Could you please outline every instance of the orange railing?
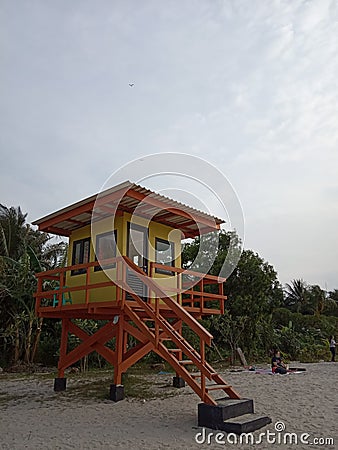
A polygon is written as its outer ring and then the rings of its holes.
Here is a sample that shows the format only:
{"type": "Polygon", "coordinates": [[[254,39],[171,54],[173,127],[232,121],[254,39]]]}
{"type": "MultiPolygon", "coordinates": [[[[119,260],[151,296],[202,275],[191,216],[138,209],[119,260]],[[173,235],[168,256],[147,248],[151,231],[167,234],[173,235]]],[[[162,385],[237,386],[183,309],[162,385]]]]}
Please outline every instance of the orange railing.
{"type": "MultiPolygon", "coordinates": [[[[89,304],[89,292],[95,289],[107,287],[116,286],[116,283],[111,280],[102,282],[94,283],[90,283],[91,273],[94,268],[100,266],[99,261],[68,266],[42,272],[36,273],[37,281],[37,292],[35,293],[36,301],[36,313],[40,308],[42,306],[52,306],[50,305],[41,305],[41,301],[52,301],[56,295],[57,301],[56,309],[60,309],[64,306],[63,303],[64,294],[79,291],[85,291],[85,304],[89,304]],[[83,274],[85,277],[85,283],[73,286],[66,286],[66,275],[68,271],[70,273],[76,270],[86,270],[83,274]]],[[[105,261],[105,264],[111,264],[118,263],[118,258],[113,258],[105,261]]],[[[120,295],[116,299],[121,299],[120,295]]],[[[118,285],[116,289],[120,289],[118,285]]]]}
{"type": "Polygon", "coordinates": [[[169,287],[161,286],[162,289],[169,294],[167,295],[176,294],[181,297],[181,302],[183,306],[194,308],[198,308],[202,311],[206,308],[211,308],[210,302],[218,303],[218,308],[223,315],[224,313],[224,301],[226,300],[226,296],[224,295],[223,284],[227,279],[186,269],[169,266],[153,262],[150,262],[150,277],[155,279],[156,269],[160,269],[161,271],[172,272],[176,280],[176,287],[169,287]],[[216,287],[217,292],[209,292],[212,286],[216,287]]]}
{"type": "MultiPolygon", "coordinates": [[[[98,261],[64,267],[42,272],[36,274],[37,279],[36,306],[36,313],[43,307],[53,306],[56,310],[71,306],[62,304],[65,294],[84,290],[85,298],[84,304],[88,305],[90,301],[90,291],[97,289],[116,286],[116,298],[112,301],[119,304],[122,308],[126,300],[126,290],[120,286],[126,286],[127,274],[127,269],[136,267],[129,258],[120,256],[100,262],[104,265],[115,265],[115,280],[107,277],[107,281],[97,282],[92,282],[93,268],[101,266],[98,261]],[[70,286],[66,286],[66,275],[76,270],[84,270],[82,276],[85,275],[85,282],[70,286]]],[[[212,309],[213,313],[217,310],[220,314],[224,314],[224,302],[226,298],[223,293],[223,283],[225,279],[192,271],[151,262],[149,276],[142,272],[145,284],[148,285],[151,279],[159,283],[161,292],[174,299],[188,310],[202,313],[207,309],[212,309]],[[172,273],[172,277],[161,278],[156,276],[156,269],[172,273]],[[168,286],[161,284],[162,279],[173,279],[174,281],[168,286]],[[216,292],[210,292],[211,286],[216,286],[216,292]]],[[[155,292],[158,286],[151,283],[148,294],[148,302],[153,302],[151,291],[154,293],[153,298],[157,298],[159,294],[155,292]]]]}

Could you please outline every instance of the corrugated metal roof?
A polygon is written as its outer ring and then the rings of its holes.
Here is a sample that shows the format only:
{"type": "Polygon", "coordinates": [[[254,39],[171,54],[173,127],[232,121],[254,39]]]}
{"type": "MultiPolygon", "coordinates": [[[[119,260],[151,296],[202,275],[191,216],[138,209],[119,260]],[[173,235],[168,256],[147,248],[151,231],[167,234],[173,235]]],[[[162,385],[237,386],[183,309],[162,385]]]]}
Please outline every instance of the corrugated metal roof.
{"type": "Polygon", "coordinates": [[[104,199],[119,191],[123,194],[119,200],[118,206],[113,200],[103,206],[95,205],[95,215],[99,214],[102,218],[110,216],[109,209],[114,210],[117,206],[117,210],[133,212],[141,203],[140,211],[134,213],[146,216],[156,221],[167,224],[180,229],[198,233],[199,229],[198,224],[202,224],[204,228],[208,228],[208,224],[215,229],[215,223],[217,227],[225,221],[177,201],[157,193],[137,184],[127,181],[118,185],[82,200],[57,211],[33,222],[34,225],[38,225],[41,231],[56,232],[55,230],[73,231],[91,223],[92,212],[97,199],[104,199]],[[136,197],[140,197],[140,199],[132,197],[132,193],[136,193],[136,197]]]}

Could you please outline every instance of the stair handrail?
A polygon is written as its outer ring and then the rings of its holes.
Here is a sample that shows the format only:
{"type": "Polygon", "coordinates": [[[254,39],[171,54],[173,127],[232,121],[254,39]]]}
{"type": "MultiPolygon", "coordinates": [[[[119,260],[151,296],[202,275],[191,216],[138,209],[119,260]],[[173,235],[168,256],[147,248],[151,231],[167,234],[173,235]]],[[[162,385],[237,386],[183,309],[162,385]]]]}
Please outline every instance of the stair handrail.
{"type": "Polygon", "coordinates": [[[213,335],[209,332],[189,313],[177,302],[170,298],[166,294],[156,282],[152,278],[147,276],[140,267],[135,264],[131,259],[126,256],[122,256],[128,266],[134,270],[136,274],[147,286],[149,288],[159,297],[164,301],[166,305],[174,311],[193,331],[210,346],[213,338],[213,335]]]}

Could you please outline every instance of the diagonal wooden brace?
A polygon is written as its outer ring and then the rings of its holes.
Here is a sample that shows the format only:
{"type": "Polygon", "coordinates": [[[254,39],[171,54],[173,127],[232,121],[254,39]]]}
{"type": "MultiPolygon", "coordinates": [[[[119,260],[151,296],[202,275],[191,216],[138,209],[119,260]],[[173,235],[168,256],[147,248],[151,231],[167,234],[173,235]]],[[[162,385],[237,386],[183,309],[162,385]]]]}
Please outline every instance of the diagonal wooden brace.
{"type": "Polygon", "coordinates": [[[88,335],[85,331],[82,330],[76,325],[69,320],[68,328],[68,332],[72,333],[79,337],[83,342],[76,348],[63,357],[60,355],[58,367],[59,370],[63,370],[76,362],[91,352],[96,351],[112,364],[115,362],[115,352],[103,345],[115,336],[116,330],[112,322],[108,322],[105,326],[92,335],[88,335]]]}
{"type": "MultiPolygon", "coordinates": [[[[114,327],[112,331],[112,336],[107,339],[108,340],[101,339],[97,342],[92,345],[93,349],[92,351],[96,351],[107,360],[110,364],[114,365],[115,363],[115,352],[109,348],[103,345],[105,344],[105,343],[114,337],[115,337],[116,333],[116,327],[114,327]]],[[[77,336],[82,340],[84,340],[88,338],[88,334],[83,330],[73,323],[71,321],[70,331],[77,336]]]]}

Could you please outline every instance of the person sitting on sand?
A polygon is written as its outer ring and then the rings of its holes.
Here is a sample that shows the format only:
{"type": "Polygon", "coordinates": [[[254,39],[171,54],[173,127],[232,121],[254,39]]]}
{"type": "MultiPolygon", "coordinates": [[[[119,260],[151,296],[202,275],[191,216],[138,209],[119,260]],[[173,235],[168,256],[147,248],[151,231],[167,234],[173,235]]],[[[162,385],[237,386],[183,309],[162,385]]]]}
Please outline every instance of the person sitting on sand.
{"type": "Polygon", "coordinates": [[[272,373],[282,374],[286,374],[287,372],[286,366],[283,361],[281,356],[280,351],[276,350],[274,353],[274,357],[273,355],[271,362],[272,369],[272,373]]]}
{"type": "Polygon", "coordinates": [[[330,350],[332,355],[331,362],[335,362],[335,357],[336,351],[335,346],[336,348],[336,343],[334,337],[335,336],[330,336],[329,340],[329,344],[330,350]]]}

